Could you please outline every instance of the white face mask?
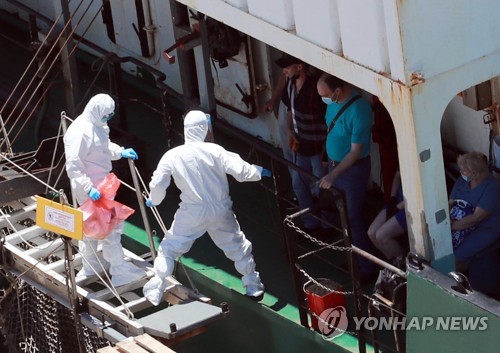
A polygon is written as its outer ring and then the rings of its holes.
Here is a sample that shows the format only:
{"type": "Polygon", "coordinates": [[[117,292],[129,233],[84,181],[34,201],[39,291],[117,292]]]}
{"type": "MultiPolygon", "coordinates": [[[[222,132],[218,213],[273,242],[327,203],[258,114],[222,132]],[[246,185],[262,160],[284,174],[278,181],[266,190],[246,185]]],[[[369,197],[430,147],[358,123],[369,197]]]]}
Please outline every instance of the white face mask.
{"type": "Polygon", "coordinates": [[[471,178],[463,174],[461,174],[462,179],[466,181],[466,182],[470,182],[471,180],[471,178]]]}
{"type": "Polygon", "coordinates": [[[114,114],[114,112],[111,113],[106,115],[101,118],[101,122],[104,123],[106,123],[113,118],[114,114]]]}
{"type": "Polygon", "coordinates": [[[340,94],[340,91],[338,91],[338,92],[335,99],[333,99],[329,97],[321,97],[323,102],[328,105],[331,104],[338,103],[338,99],[340,94]]]}
{"type": "Polygon", "coordinates": [[[322,100],[325,104],[330,105],[328,104],[332,104],[335,102],[329,97],[321,97],[322,100]]]}

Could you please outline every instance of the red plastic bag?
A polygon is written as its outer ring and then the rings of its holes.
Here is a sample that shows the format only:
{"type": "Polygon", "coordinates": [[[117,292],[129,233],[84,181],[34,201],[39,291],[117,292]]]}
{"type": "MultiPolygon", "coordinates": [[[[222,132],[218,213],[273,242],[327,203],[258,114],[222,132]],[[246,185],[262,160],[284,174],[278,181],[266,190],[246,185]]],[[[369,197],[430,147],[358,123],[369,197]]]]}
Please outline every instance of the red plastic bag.
{"type": "Polygon", "coordinates": [[[100,200],[94,201],[90,199],[83,203],[79,208],[83,213],[83,229],[84,233],[87,237],[100,240],[105,238],[118,224],[128,218],[135,210],[125,205],[113,200],[120,185],[119,181],[115,174],[111,173],[96,187],[102,194],[100,200]]]}

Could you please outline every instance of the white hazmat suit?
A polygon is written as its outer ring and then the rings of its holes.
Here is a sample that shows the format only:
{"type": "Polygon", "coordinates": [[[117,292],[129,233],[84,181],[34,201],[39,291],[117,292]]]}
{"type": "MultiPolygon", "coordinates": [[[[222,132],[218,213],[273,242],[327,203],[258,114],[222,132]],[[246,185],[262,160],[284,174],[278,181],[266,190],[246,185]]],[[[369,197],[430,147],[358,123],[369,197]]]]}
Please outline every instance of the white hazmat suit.
{"type": "Polygon", "coordinates": [[[171,226],[161,242],[154,264],[155,275],[144,287],[144,295],[153,305],[158,305],[162,299],[166,285],[165,278],[173,273],[175,260],[190,250],[195,240],[207,232],[214,242],[235,265],[236,270],[242,275],[242,281],[248,296],[258,298],[262,296],[264,288],[261,282],[252,254],[252,245],[241,230],[232,208],[232,201],[229,195],[229,188],[227,174],[231,175],[239,182],[260,180],[263,168],[245,162],[239,155],[225,150],[222,146],[204,141],[209,127],[207,116],[202,111],[191,111],[186,116],[184,122],[185,144],[174,148],[166,152],[161,159],[149,185],[151,194],[148,200],[149,205],[157,205],[162,202],[172,178],[181,192],[179,208],[176,212],[171,226]]]}
{"type": "MultiPolygon", "coordinates": [[[[71,183],[72,190],[80,206],[89,199],[89,191],[94,188],[112,171],[112,160],[121,159],[124,148],[117,145],[109,140],[109,129],[106,118],[114,114],[115,102],[108,94],[98,94],[91,98],[81,115],[77,117],[69,127],[64,137],[64,142],[66,161],[66,170],[71,183]]],[[[119,286],[132,282],[146,276],[145,271],[131,263],[124,260],[124,252],[120,241],[124,223],[120,223],[102,242],[102,255],[105,261],[101,261],[105,266],[109,265],[109,270],[113,286],[119,286]]],[[[83,269],[77,274],[77,278],[83,276],[90,276],[101,271],[101,265],[95,254],[98,242],[84,236],[84,240],[79,242],[79,250],[83,258],[83,269]]]]}

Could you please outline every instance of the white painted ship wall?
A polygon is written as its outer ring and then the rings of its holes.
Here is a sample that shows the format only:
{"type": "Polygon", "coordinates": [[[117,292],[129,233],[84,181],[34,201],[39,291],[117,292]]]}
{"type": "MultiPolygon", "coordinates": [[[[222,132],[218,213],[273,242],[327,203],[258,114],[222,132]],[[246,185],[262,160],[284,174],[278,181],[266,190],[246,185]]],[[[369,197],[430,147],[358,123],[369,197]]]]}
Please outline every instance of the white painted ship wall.
{"type": "Polygon", "coordinates": [[[293,0],[294,16],[296,31],[296,35],[335,53],[342,53],[342,46],[339,15],[338,9],[337,0],[293,0]]]}
{"type": "MultiPolygon", "coordinates": [[[[409,84],[414,74],[420,74],[425,81],[436,75],[452,71],[471,61],[479,61],[490,53],[500,50],[500,40],[498,20],[490,9],[500,8],[499,0],[483,0],[476,2],[461,0],[410,0],[402,2],[394,0],[215,0],[181,0],[180,2],[203,10],[206,14],[236,27],[257,38],[262,37],[261,32],[264,25],[276,26],[283,34],[267,33],[269,37],[260,39],[295,54],[304,53],[303,57],[314,66],[329,68],[331,55],[345,58],[375,72],[382,72],[397,81],[409,84]],[[313,48],[308,43],[318,46],[314,53],[310,50],[301,51],[302,47],[313,48]],[[301,41],[289,40],[290,36],[297,36],[301,41]]],[[[108,39],[99,11],[100,3],[92,4],[88,14],[98,14],[95,22],[88,28],[92,16],[87,16],[78,24],[83,10],[87,4],[83,4],[73,21],[78,33],[104,48],[115,51],[119,56],[132,55],[163,72],[167,75],[167,84],[177,91],[181,91],[180,73],[177,64],[169,65],[159,54],[174,41],[170,20],[171,16],[168,2],[160,0],[143,0],[149,3],[151,25],[157,27],[152,38],[154,49],[150,57],[142,57],[138,48],[138,40],[125,25],[137,22],[135,10],[128,10],[126,2],[119,21],[124,25],[116,28],[117,45],[108,39]]],[[[442,121],[442,137],[463,150],[479,150],[487,153],[487,128],[478,117],[483,115],[464,106],[459,98],[452,98],[442,121]]],[[[277,144],[277,126],[273,114],[262,114],[254,119],[248,119],[221,107],[220,112],[230,123],[273,144],[277,144]]],[[[258,44],[252,46],[254,62],[259,71],[256,75],[256,83],[266,88],[257,93],[260,106],[270,97],[274,74],[269,71],[277,69],[269,58],[264,43],[255,40],[258,44]]],[[[23,3],[46,16],[55,19],[59,1],[23,0],[23,3]]],[[[492,76],[487,71],[479,73],[471,73],[470,77],[457,77],[463,84],[463,89],[488,79],[492,76]]],[[[346,73],[344,78],[371,92],[375,91],[375,83],[371,82],[369,77],[359,79],[346,73]]],[[[0,7],[10,12],[17,11],[13,5],[1,1],[0,7]]],[[[133,75],[140,75],[132,64],[125,69],[133,75]]],[[[235,90],[233,82],[229,81],[227,91],[235,90]]],[[[71,11],[75,10],[76,2],[70,2],[71,11]]],[[[20,17],[27,20],[27,15],[21,11],[20,17]]],[[[219,70],[218,75],[227,75],[223,70],[219,70]]],[[[119,3],[112,0],[113,9],[119,3]]]]}
{"type": "Polygon", "coordinates": [[[340,29],[343,46],[343,56],[363,66],[371,68],[375,71],[385,73],[389,72],[389,60],[384,15],[383,2],[379,0],[338,0],[338,14],[340,21],[340,29]]]}
{"type": "Polygon", "coordinates": [[[225,0],[227,3],[232,5],[244,11],[247,11],[248,9],[248,0],[225,0]]]}
{"type": "MultiPolygon", "coordinates": [[[[500,10],[500,2],[496,0],[483,0],[479,1],[461,0],[415,0],[399,2],[398,8],[399,20],[401,27],[400,31],[402,38],[403,55],[406,62],[405,69],[407,75],[413,72],[422,72],[426,78],[430,78],[438,74],[446,72],[463,65],[480,59],[487,55],[500,50],[500,41],[498,17],[500,10]]],[[[482,82],[476,80],[476,84],[482,82]]]]}
{"type": "Polygon", "coordinates": [[[280,28],[287,30],[292,30],[295,26],[293,4],[291,0],[248,0],[248,9],[249,13],[280,28]]]}

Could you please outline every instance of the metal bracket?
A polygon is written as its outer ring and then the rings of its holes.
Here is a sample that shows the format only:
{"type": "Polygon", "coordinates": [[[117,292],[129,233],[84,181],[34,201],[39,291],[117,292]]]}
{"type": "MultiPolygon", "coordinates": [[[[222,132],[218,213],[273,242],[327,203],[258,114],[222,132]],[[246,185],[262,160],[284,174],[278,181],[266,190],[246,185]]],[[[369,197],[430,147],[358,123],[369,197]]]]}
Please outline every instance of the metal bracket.
{"type": "Polygon", "coordinates": [[[192,49],[197,46],[201,44],[200,38],[200,34],[197,30],[187,34],[182,37],[178,38],[175,43],[168,48],[163,51],[162,56],[167,60],[169,64],[175,63],[175,56],[168,54],[175,49],[188,50],[192,49]]]}

